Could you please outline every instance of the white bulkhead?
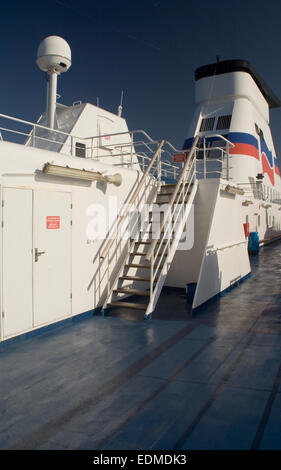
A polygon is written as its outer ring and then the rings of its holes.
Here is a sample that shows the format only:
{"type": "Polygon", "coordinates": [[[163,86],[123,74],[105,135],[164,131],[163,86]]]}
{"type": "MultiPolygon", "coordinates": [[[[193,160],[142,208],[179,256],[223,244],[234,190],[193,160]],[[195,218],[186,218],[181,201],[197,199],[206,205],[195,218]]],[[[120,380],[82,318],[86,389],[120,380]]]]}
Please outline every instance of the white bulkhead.
{"type": "Polygon", "coordinates": [[[196,288],[193,303],[194,309],[218,294],[227,291],[251,274],[247,248],[248,240],[246,231],[258,234],[260,246],[281,236],[281,189],[280,174],[269,123],[269,112],[271,108],[279,107],[281,103],[248,61],[240,60],[229,60],[201,67],[195,71],[196,92],[195,94],[196,108],[182,149],[189,150],[196,134],[200,136],[197,154],[197,176],[199,180],[198,190],[194,202],[194,244],[191,250],[177,253],[166,280],[166,285],[185,287],[186,284],[193,284],[196,288]]]}
{"type": "MultiPolygon", "coordinates": [[[[196,285],[193,309],[246,278],[251,273],[244,224],[249,224],[249,230],[257,232],[262,243],[281,234],[280,177],[269,125],[269,108],[279,106],[279,101],[250,65],[244,61],[227,61],[199,68],[196,72],[196,109],[183,149],[189,149],[196,135],[200,136],[194,158],[185,171],[161,158],[166,150],[143,131],[130,131],[119,107],[117,115],[88,103],[77,102],[70,106],[56,103],[53,85],[47,88],[47,109],[35,124],[1,115],[1,119],[7,119],[29,128],[28,132],[18,132],[15,137],[26,135],[24,143],[8,142],[7,124],[1,128],[3,133],[0,145],[1,233],[1,264],[2,268],[0,334],[0,342],[85,313],[92,313],[114,294],[115,286],[126,292],[144,284],[142,295],[150,295],[149,308],[153,311],[163,284],[184,288],[190,283],[196,285]],[[131,247],[120,231],[108,245],[109,232],[116,226],[121,209],[133,198],[139,210],[167,197],[179,185],[165,185],[170,178],[188,188],[181,206],[187,225],[187,242],[179,252],[175,240],[171,238],[164,246],[173,246],[159,265],[159,290],[155,293],[153,289],[154,281],[146,277],[148,272],[153,272],[154,255],[150,258],[138,242],[131,247]],[[104,218],[104,232],[97,237],[97,214],[104,218]],[[143,177],[146,167],[152,172],[143,177]],[[140,264],[151,259],[150,265],[140,264]],[[124,266],[126,275],[120,276],[124,266]],[[126,281],[119,286],[120,278],[126,281]]],[[[53,76],[67,69],[72,62],[69,47],[61,38],[49,37],[39,46],[38,59],[40,68],[53,76]]],[[[177,150],[169,142],[169,152],[177,150]]],[[[149,249],[153,251],[154,240],[149,249]]]]}
{"type": "Polygon", "coordinates": [[[279,100],[253,68],[249,62],[242,60],[229,60],[201,67],[195,72],[196,86],[196,111],[188,133],[188,139],[184,146],[188,147],[189,138],[198,133],[206,138],[215,134],[222,134],[236,145],[230,149],[230,179],[239,183],[248,183],[256,180],[258,174],[264,175],[263,183],[277,190],[281,190],[280,174],[270,128],[269,117],[269,109],[279,107],[281,104],[279,100]]]}
{"type": "MultiPolygon", "coordinates": [[[[24,143],[8,142],[13,132],[6,133],[2,130],[0,149],[1,218],[2,223],[1,240],[2,245],[1,256],[1,298],[0,341],[88,312],[102,305],[108,278],[119,265],[124,242],[118,239],[110,251],[111,264],[100,259],[99,252],[104,243],[122,205],[126,203],[130,194],[143,174],[126,121],[123,117],[88,103],[77,102],[70,106],[55,103],[54,128],[48,128],[48,106],[35,125],[2,115],[6,127],[19,125],[19,132],[26,132],[27,127],[32,127],[24,143]],[[47,164],[76,171],[77,179],[43,172],[47,164]],[[104,233],[100,236],[93,235],[98,229],[96,225],[98,210],[105,221],[104,233]],[[83,171],[90,171],[98,181],[83,180],[83,171]]],[[[38,50],[40,67],[53,72],[53,66],[66,55],[67,69],[70,65],[70,51],[66,42],[62,38],[50,37],[41,44],[38,50]],[[52,62],[50,69],[45,61],[52,62]],[[58,52],[58,45],[63,47],[58,52]]],[[[158,183],[152,180],[148,190],[155,191],[158,183]]]]}

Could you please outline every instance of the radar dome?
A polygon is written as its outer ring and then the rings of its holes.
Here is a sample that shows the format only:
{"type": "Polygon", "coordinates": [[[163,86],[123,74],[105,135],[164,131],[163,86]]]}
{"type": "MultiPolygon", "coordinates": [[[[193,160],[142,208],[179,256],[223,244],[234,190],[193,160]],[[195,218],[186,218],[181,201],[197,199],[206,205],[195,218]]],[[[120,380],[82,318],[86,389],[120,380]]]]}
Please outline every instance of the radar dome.
{"type": "Polygon", "coordinates": [[[42,41],[39,45],[37,53],[37,64],[40,69],[45,72],[50,72],[61,73],[67,71],[71,65],[71,51],[70,47],[66,41],[62,38],[57,36],[49,36],[42,41]]]}

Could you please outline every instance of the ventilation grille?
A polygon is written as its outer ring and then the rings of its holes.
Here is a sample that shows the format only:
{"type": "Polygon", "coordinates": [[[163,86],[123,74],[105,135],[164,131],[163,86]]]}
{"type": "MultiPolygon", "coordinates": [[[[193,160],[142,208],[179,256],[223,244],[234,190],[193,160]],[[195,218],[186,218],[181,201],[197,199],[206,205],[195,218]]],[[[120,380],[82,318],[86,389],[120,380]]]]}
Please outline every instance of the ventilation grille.
{"type": "Polygon", "coordinates": [[[202,119],[202,120],[200,128],[200,132],[203,131],[209,131],[213,130],[215,119],[215,117],[211,117],[213,118],[206,118],[202,119]]]}
{"type": "Polygon", "coordinates": [[[229,115],[223,115],[225,116],[221,116],[218,118],[216,130],[228,129],[230,128],[231,118],[233,116],[229,115]]]}

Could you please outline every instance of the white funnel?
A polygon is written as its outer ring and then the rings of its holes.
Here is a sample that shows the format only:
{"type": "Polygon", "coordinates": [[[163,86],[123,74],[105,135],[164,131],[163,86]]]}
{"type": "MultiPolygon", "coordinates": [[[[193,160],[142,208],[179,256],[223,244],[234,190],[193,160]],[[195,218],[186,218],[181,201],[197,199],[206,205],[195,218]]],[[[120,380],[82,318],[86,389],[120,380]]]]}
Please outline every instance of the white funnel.
{"type": "Polygon", "coordinates": [[[47,92],[47,108],[46,112],[47,116],[47,127],[54,128],[56,108],[57,82],[57,76],[61,73],[67,71],[71,65],[71,51],[69,45],[63,38],[56,36],[49,36],[40,43],[37,54],[37,64],[41,71],[47,72],[49,76],[49,80],[47,92]]]}

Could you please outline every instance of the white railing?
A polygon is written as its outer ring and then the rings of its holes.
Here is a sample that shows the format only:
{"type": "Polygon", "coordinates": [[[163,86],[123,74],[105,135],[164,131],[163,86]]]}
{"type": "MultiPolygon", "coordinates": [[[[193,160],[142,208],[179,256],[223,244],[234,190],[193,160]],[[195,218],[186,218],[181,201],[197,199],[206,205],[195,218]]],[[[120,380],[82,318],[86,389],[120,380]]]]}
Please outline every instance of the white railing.
{"type": "Polygon", "coordinates": [[[250,199],[255,199],[260,200],[266,202],[275,203],[280,205],[281,201],[281,193],[277,190],[262,183],[262,181],[255,181],[251,183],[240,183],[236,184],[243,189],[245,196],[250,199]]]}
{"type": "MultiPolygon", "coordinates": [[[[113,242],[118,236],[118,232],[122,225],[122,231],[130,233],[132,229],[129,225],[130,222],[128,216],[133,206],[135,211],[141,212],[141,206],[143,202],[142,197],[140,199],[138,198],[141,193],[142,189],[145,188],[151,176],[156,178],[158,182],[161,181],[161,165],[160,167],[161,150],[165,142],[166,141],[162,140],[159,145],[155,153],[141,179],[130,198],[129,202],[125,207],[125,211],[119,214],[114,228],[105,247],[101,252],[100,257],[105,258],[108,254],[113,242]],[[124,223],[126,220],[126,225],[124,228],[124,223]]],[[[145,202],[147,201],[147,197],[145,197],[145,202]]],[[[146,194],[144,190],[143,195],[146,194]]]]}
{"type": "MultiPolygon", "coordinates": [[[[160,141],[153,140],[143,129],[91,136],[82,138],[78,136],[56,129],[51,129],[38,123],[33,123],[22,119],[0,114],[0,121],[9,121],[9,126],[0,125],[0,131],[2,135],[2,139],[38,148],[42,148],[62,153],[73,156],[76,156],[77,149],[76,144],[84,151],[84,157],[99,161],[106,163],[108,158],[110,158],[110,164],[130,168],[141,168],[143,172],[149,164],[160,141]],[[103,143],[106,138],[112,142],[106,141],[106,147],[103,143]]],[[[170,142],[166,141],[161,151],[161,158],[162,174],[164,178],[178,179],[180,167],[172,163],[174,153],[178,151],[170,142]]]]}
{"type": "MultiPolygon", "coordinates": [[[[118,216],[108,235],[106,243],[100,250],[100,257],[101,263],[106,262],[105,277],[102,281],[106,282],[107,287],[106,300],[106,304],[114,289],[114,284],[118,278],[123,267],[122,263],[119,270],[112,279],[111,272],[112,263],[111,260],[115,258],[115,253],[120,252],[120,246],[125,238],[125,246],[123,250],[123,259],[126,260],[129,255],[137,233],[139,232],[143,214],[143,207],[148,209],[149,205],[149,198],[153,189],[151,181],[161,181],[161,165],[159,165],[161,154],[161,150],[165,142],[163,139],[158,146],[156,151],[141,179],[130,198],[128,202],[118,214],[118,216]],[[132,212],[138,216],[132,220],[131,215],[132,212]],[[127,233],[127,238],[123,236],[127,233]]],[[[157,192],[157,188],[155,187],[154,197],[157,192]]]]}
{"type": "MultiPolygon", "coordinates": [[[[150,292],[149,303],[144,317],[148,317],[153,310],[158,299],[163,284],[165,275],[163,272],[171,261],[169,255],[173,256],[182,234],[183,228],[183,222],[186,218],[190,208],[188,205],[191,191],[195,194],[196,188],[196,161],[194,155],[198,137],[196,137],[188,158],[181,172],[180,177],[176,185],[169,203],[169,209],[164,211],[164,216],[159,228],[155,234],[155,239],[151,240],[150,248],[145,257],[146,260],[150,261],[150,292]]],[[[152,169],[155,178],[153,167],[161,172],[161,165],[159,165],[159,156],[162,147],[161,142],[157,150],[137,187],[131,197],[129,202],[129,206],[124,213],[120,213],[117,220],[110,237],[104,248],[100,251],[101,263],[106,259],[107,269],[107,294],[104,306],[104,310],[110,301],[121,274],[129,259],[131,255],[133,246],[137,241],[137,237],[141,232],[142,236],[142,241],[146,240],[147,234],[147,229],[154,221],[147,219],[148,214],[153,214],[153,200],[155,200],[156,192],[153,199],[148,202],[147,196],[143,190],[146,186],[148,177],[150,177],[152,169]],[[121,234],[125,232],[130,235],[126,244],[122,259],[123,260],[114,276],[110,276],[110,261],[115,252],[113,249],[113,244],[120,245],[121,234]],[[129,221],[128,215],[131,205],[134,205],[134,211],[138,214],[132,226],[129,221]],[[144,215],[142,212],[142,205],[144,201],[146,204],[146,211],[144,215]],[[139,225],[145,220],[145,227],[139,225]],[[141,195],[141,199],[137,200],[139,195],[141,195]]],[[[160,176],[155,177],[160,181],[160,176]]],[[[165,193],[159,193],[165,196],[165,193]]]]}
{"type": "Polygon", "coordinates": [[[171,262],[169,254],[173,256],[182,234],[184,228],[183,225],[186,221],[187,216],[191,207],[187,207],[189,201],[189,197],[193,185],[195,190],[196,174],[196,159],[195,157],[196,147],[199,137],[198,135],[194,141],[188,157],[183,168],[179,179],[176,185],[169,203],[169,207],[165,211],[162,221],[147,253],[145,259],[150,262],[150,300],[148,308],[145,315],[148,316],[154,309],[164,282],[162,273],[167,270],[165,265],[171,262]]]}
{"type": "Polygon", "coordinates": [[[210,135],[199,138],[199,144],[196,150],[197,170],[197,177],[206,179],[211,177],[222,178],[229,180],[230,178],[230,158],[229,149],[234,147],[233,143],[223,136],[219,134],[210,134],[210,135]],[[216,145],[212,146],[215,141],[216,145]]]}

